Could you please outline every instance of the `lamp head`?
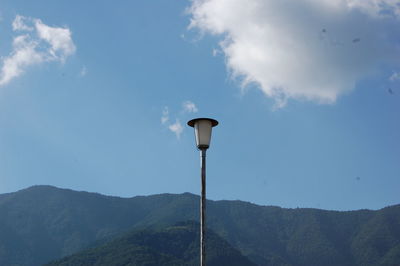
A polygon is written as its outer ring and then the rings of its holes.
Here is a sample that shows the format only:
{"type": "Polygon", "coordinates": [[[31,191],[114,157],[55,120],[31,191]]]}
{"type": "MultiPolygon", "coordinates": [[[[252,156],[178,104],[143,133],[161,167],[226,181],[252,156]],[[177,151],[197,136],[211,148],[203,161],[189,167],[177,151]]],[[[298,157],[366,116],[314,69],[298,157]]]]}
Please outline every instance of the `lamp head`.
{"type": "Polygon", "coordinates": [[[197,118],[189,121],[187,124],[195,129],[196,144],[197,148],[201,150],[204,149],[208,149],[210,144],[212,127],[214,127],[218,125],[218,121],[213,119],[207,118],[197,118]]]}

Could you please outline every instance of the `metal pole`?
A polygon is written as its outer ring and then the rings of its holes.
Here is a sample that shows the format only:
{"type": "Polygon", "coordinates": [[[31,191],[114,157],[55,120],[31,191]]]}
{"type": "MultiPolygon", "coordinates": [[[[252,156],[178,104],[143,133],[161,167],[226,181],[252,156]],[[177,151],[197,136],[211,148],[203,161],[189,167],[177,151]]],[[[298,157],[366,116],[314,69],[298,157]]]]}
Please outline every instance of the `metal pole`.
{"type": "Polygon", "coordinates": [[[200,213],[200,264],[201,266],[205,266],[206,264],[206,260],[205,239],[205,220],[206,198],[206,149],[201,149],[201,192],[200,213]]]}

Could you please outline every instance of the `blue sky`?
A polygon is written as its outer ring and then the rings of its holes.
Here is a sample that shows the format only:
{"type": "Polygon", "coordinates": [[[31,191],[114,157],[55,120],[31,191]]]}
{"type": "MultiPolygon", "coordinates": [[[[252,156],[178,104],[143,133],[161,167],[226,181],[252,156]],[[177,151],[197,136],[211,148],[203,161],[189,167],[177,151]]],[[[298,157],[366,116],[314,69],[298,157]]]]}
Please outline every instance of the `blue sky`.
{"type": "Polygon", "coordinates": [[[187,121],[196,117],[213,117],[221,123],[214,129],[211,147],[208,152],[207,196],[211,199],[243,200],[262,205],[273,205],[292,208],[305,207],[340,210],[375,209],[399,203],[400,171],[400,57],[400,2],[393,0],[331,0],[275,1],[271,0],[119,1],[100,1],[95,5],[78,1],[4,1],[0,4],[0,193],[12,192],[33,185],[42,184],[125,197],[163,193],[199,193],[199,155],[195,147],[193,130],[185,125],[187,121]]]}

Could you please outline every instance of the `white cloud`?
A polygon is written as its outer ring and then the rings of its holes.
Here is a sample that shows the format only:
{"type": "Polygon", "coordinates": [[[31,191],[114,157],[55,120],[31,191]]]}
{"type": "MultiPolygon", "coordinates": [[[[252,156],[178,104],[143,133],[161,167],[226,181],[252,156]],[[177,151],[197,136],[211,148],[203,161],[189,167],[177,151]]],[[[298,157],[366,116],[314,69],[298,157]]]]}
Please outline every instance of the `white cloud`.
{"type": "Polygon", "coordinates": [[[183,101],[182,107],[183,105],[183,110],[186,112],[190,113],[194,113],[198,112],[198,109],[194,103],[190,101],[185,101],[184,103],[183,101]]]}
{"type": "Polygon", "coordinates": [[[17,15],[12,24],[13,30],[17,32],[24,32],[24,33],[13,38],[12,52],[1,60],[3,64],[0,73],[0,87],[6,84],[23,73],[27,67],[44,62],[49,62],[53,61],[64,62],[68,56],[74,53],[76,49],[71,37],[70,29],[64,28],[51,27],[44,24],[40,20],[17,15]]]}
{"type": "Polygon", "coordinates": [[[167,123],[169,120],[169,109],[168,107],[164,107],[163,112],[162,110],[161,122],[163,125],[167,123]]]}
{"type": "Polygon", "coordinates": [[[175,123],[168,126],[169,130],[173,132],[173,134],[174,132],[176,136],[179,140],[180,139],[180,135],[181,135],[183,131],[183,127],[179,120],[177,119],[175,123]]]}
{"type": "Polygon", "coordinates": [[[188,10],[191,16],[190,29],[197,29],[203,34],[211,34],[222,38],[219,44],[224,55],[227,67],[232,78],[239,80],[243,88],[250,84],[256,84],[266,96],[274,99],[277,107],[283,107],[289,99],[304,99],[322,103],[334,103],[338,96],[352,90],[357,82],[379,71],[382,66],[389,66],[396,69],[400,68],[400,45],[398,37],[400,33],[400,6],[398,0],[299,0],[295,1],[285,0],[276,1],[268,0],[192,0],[192,5],[188,10]]]}

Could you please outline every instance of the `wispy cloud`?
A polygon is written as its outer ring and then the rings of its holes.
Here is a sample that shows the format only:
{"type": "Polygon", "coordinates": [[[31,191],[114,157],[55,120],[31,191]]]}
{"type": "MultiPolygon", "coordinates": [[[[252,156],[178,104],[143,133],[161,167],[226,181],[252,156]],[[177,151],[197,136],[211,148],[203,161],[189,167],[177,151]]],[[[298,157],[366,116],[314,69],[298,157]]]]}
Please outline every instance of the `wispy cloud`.
{"type": "Polygon", "coordinates": [[[71,33],[70,29],[66,28],[55,27],[51,27],[45,24],[39,19],[33,19],[34,23],[37,34],[40,39],[48,43],[51,46],[45,51],[51,56],[50,60],[54,59],[59,61],[64,62],[66,58],[75,52],[76,48],[73,42],[71,37],[72,33],[71,33]]]}
{"type": "Polygon", "coordinates": [[[185,101],[184,103],[183,101],[182,107],[183,105],[183,109],[185,112],[192,113],[197,113],[198,111],[198,109],[194,103],[190,101],[185,101]]]}
{"type": "Polygon", "coordinates": [[[169,120],[169,109],[168,107],[164,107],[163,112],[162,110],[161,122],[163,125],[167,123],[169,120]]]}
{"type": "Polygon", "coordinates": [[[26,23],[27,18],[24,18],[26,17],[20,15],[16,15],[16,16],[12,24],[13,31],[33,31],[34,28],[30,26],[29,27],[26,23]]]}
{"type": "Polygon", "coordinates": [[[184,129],[180,121],[182,119],[186,119],[185,115],[192,113],[196,113],[199,111],[197,107],[194,102],[187,100],[189,101],[184,101],[182,104],[182,108],[180,112],[178,112],[178,115],[175,115],[175,123],[170,122],[170,114],[169,107],[167,106],[166,105],[162,111],[161,119],[161,124],[165,126],[165,127],[176,135],[177,139],[180,139],[181,134],[183,133],[184,129]]]}
{"type": "Polygon", "coordinates": [[[17,15],[12,23],[13,31],[20,33],[13,40],[12,51],[9,55],[3,58],[2,63],[3,63],[0,74],[0,87],[8,83],[13,79],[19,76],[25,71],[27,67],[45,62],[49,62],[53,61],[64,62],[68,56],[72,55],[75,52],[76,48],[72,40],[71,32],[68,28],[52,27],[45,24],[39,19],[30,18],[18,15],[17,15]]]}
{"type": "Polygon", "coordinates": [[[87,74],[87,70],[86,66],[83,66],[81,69],[80,73],[79,71],[79,76],[81,77],[85,77],[87,74]]]}
{"type": "Polygon", "coordinates": [[[183,127],[179,120],[177,119],[176,118],[176,122],[168,126],[169,130],[173,132],[173,134],[174,132],[176,136],[179,140],[180,138],[180,137],[183,131],[183,127]]]}
{"type": "Polygon", "coordinates": [[[356,8],[372,16],[379,18],[386,17],[396,17],[400,16],[400,4],[398,0],[347,0],[347,5],[351,8],[356,8]]]}
{"type": "Polygon", "coordinates": [[[395,72],[390,76],[389,80],[391,81],[395,81],[400,79],[400,72],[395,72]]]}
{"type": "Polygon", "coordinates": [[[242,88],[254,84],[262,90],[266,96],[274,99],[277,107],[284,107],[288,99],[304,99],[322,103],[334,103],[338,96],[354,89],[356,83],[380,70],[382,66],[400,69],[400,41],[396,36],[400,36],[400,6],[398,0],[309,0],[287,1],[246,0],[193,0],[188,12],[191,16],[190,29],[198,29],[200,33],[220,36],[221,40],[219,44],[232,78],[238,80],[242,88]]]}
{"type": "Polygon", "coordinates": [[[0,78],[0,86],[6,84],[12,80],[20,75],[27,66],[40,63],[44,61],[44,55],[36,51],[37,42],[30,40],[29,36],[25,35],[21,35],[14,38],[13,43],[13,51],[11,55],[3,59],[3,65],[1,69],[0,78]]]}
{"type": "Polygon", "coordinates": [[[213,48],[212,51],[212,55],[215,57],[221,53],[219,49],[217,49],[213,48]]]}

